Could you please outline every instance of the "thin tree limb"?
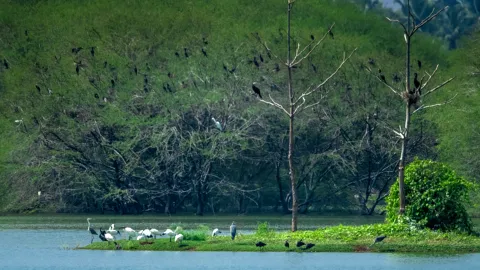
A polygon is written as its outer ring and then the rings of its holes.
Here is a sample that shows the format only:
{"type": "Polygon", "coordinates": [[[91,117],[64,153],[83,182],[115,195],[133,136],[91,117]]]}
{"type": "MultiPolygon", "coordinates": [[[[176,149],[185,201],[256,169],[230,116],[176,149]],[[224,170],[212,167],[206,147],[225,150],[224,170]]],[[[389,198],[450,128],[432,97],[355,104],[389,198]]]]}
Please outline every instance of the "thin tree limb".
{"type": "Polygon", "coordinates": [[[457,96],[459,94],[455,94],[455,96],[454,96],[448,100],[444,101],[446,102],[436,104],[428,105],[423,105],[418,108],[411,113],[413,114],[419,111],[429,108],[439,106],[445,105],[452,102],[457,96]]]}
{"type": "Polygon", "coordinates": [[[269,97],[271,101],[271,102],[263,100],[265,99],[260,99],[261,102],[271,105],[275,107],[279,108],[289,116],[290,116],[290,113],[280,104],[273,100],[273,99],[269,93],[269,97]]]}

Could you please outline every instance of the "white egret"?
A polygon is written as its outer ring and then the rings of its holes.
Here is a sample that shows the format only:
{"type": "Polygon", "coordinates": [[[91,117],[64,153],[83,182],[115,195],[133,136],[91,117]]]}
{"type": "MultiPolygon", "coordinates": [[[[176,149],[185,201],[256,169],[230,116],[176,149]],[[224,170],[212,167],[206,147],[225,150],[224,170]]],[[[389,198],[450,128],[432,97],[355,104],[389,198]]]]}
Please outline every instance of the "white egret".
{"type": "Polygon", "coordinates": [[[212,116],[212,121],[214,122],[217,129],[221,131],[223,131],[223,129],[221,123],[218,121],[213,117],[212,116]]]}
{"type": "Polygon", "coordinates": [[[212,237],[214,237],[221,233],[221,230],[220,232],[218,228],[215,228],[212,233],[212,237]]]}
{"type": "Polygon", "coordinates": [[[183,241],[184,236],[181,234],[177,234],[175,237],[175,242],[181,243],[181,241],[183,241]]]}

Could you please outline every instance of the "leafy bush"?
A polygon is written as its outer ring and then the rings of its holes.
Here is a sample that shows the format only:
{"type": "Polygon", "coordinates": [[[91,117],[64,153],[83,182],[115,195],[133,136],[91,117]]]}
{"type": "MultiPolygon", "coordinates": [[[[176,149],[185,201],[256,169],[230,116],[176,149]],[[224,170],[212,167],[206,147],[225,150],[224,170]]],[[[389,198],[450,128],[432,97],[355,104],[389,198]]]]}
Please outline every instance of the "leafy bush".
{"type": "Polygon", "coordinates": [[[455,171],[444,164],[428,160],[422,160],[416,159],[405,168],[405,185],[406,207],[404,216],[398,215],[399,203],[399,190],[398,181],[391,187],[389,196],[387,198],[387,221],[391,223],[407,223],[433,229],[449,230],[472,231],[472,224],[464,206],[469,199],[469,192],[473,189],[474,185],[462,177],[458,176],[455,171]]]}
{"type": "Polygon", "coordinates": [[[260,236],[264,237],[274,235],[275,233],[273,229],[269,228],[269,226],[268,222],[263,222],[258,224],[257,230],[255,234],[258,236],[260,236]]]}

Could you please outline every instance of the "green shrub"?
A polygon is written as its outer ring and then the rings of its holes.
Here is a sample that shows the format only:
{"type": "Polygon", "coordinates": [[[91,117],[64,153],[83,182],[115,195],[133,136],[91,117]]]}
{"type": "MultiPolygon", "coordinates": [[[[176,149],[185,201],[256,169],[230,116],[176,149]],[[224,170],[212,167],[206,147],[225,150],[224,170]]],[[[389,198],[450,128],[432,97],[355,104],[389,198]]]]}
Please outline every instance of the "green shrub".
{"type": "Polygon", "coordinates": [[[391,187],[389,196],[387,198],[387,222],[394,223],[407,223],[433,229],[449,230],[472,231],[472,224],[464,206],[469,200],[469,192],[474,188],[474,184],[459,176],[450,168],[447,165],[429,160],[422,160],[416,159],[405,168],[405,189],[406,207],[404,216],[398,215],[399,203],[399,190],[398,181],[391,187]]]}
{"type": "Polygon", "coordinates": [[[268,222],[262,222],[264,223],[259,223],[257,227],[256,235],[258,236],[262,236],[264,237],[274,235],[275,233],[273,229],[269,228],[269,226],[268,222]]]}

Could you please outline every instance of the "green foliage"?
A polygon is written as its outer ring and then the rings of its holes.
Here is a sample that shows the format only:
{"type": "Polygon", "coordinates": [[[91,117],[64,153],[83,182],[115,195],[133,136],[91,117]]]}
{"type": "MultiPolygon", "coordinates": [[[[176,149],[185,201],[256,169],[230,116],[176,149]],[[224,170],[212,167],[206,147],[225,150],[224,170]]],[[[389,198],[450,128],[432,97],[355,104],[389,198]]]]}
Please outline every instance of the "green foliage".
{"type": "Polygon", "coordinates": [[[274,235],[275,233],[275,232],[271,227],[270,229],[269,224],[268,222],[264,222],[262,223],[258,223],[257,229],[255,233],[255,235],[260,236],[258,237],[263,237],[267,238],[274,235]]]}
{"type": "Polygon", "coordinates": [[[447,165],[429,160],[422,160],[416,159],[405,168],[405,182],[406,208],[404,216],[398,215],[399,204],[398,185],[398,181],[391,187],[389,196],[387,198],[387,221],[391,223],[407,223],[433,229],[452,230],[456,230],[468,232],[472,232],[472,224],[465,208],[469,198],[469,193],[475,187],[472,183],[459,176],[450,168],[447,165]]]}

